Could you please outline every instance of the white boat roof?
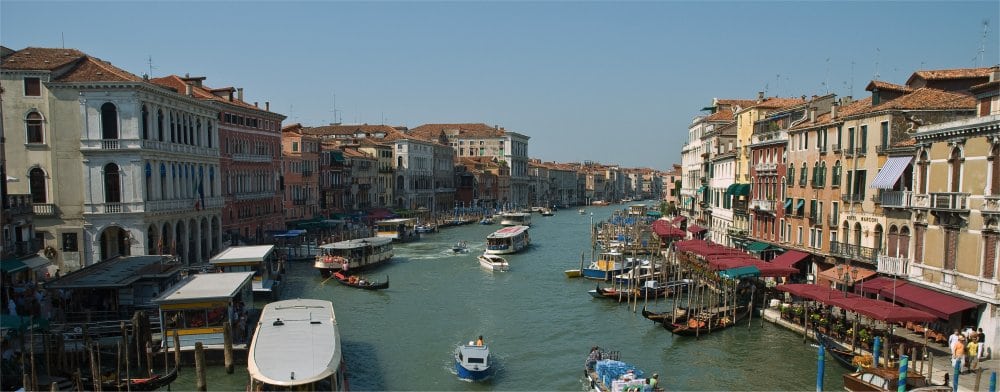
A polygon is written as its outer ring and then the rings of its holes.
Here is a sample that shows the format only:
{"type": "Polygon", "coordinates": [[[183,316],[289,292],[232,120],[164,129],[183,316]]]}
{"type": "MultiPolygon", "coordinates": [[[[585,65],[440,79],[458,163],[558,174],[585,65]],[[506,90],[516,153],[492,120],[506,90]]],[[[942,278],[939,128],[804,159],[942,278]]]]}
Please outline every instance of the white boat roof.
{"type": "Polygon", "coordinates": [[[518,225],[513,226],[505,227],[490,234],[487,238],[491,238],[495,239],[500,238],[507,238],[516,236],[528,230],[529,228],[528,226],[518,225]]]}
{"type": "Polygon", "coordinates": [[[528,216],[532,215],[530,213],[522,212],[507,212],[500,214],[503,216],[528,216]]]}
{"type": "Polygon", "coordinates": [[[152,300],[153,303],[162,304],[186,303],[233,298],[245,286],[249,284],[255,272],[247,271],[245,272],[215,273],[204,273],[187,276],[175,285],[171,287],[158,297],[152,300]]]}
{"type": "Polygon", "coordinates": [[[311,383],[329,377],[335,373],[340,365],[342,354],[339,331],[332,302],[323,300],[307,299],[295,299],[269,303],[264,308],[250,346],[248,358],[248,371],[251,377],[268,384],[280,386],[291,386],[311,383]],[[279,318],[281,323],[275,325],[279,318]]]}
{"type": "Polygon", "coordinates": [[[274,245],[260,245],[258,246],[235,246],[227,249],[210,259],[210,264],[242,263],[256,261],[262,261],[270,255],[274,250],[274,245]]]}
{"type": "Polygon", "coordinates": [[[389,219],[378,221],[377,220],[376,224],[396,224],[401,223],[416,222],[416,218],[392,218],[394,219],[389,219]]]}
{"type": "Polygon", "coordinates": [[[322,244],[319,248],[328,249],[347,249],[358,248],[371,245],[375,246],[384,245],[392,242],[392,238],[382,237],[369,237],[365,238],[355,239],[332,243],[322,244]]]}

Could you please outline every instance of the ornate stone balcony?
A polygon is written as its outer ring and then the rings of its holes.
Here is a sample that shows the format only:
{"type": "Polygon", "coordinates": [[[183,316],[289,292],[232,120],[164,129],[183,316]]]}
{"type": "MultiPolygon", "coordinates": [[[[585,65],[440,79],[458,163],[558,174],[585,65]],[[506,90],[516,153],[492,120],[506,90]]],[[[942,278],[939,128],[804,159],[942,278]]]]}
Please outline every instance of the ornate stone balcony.
{"type": "Polygon", "coordinates": [[[881,191],[879,194],[879,201],[882,207],[887,208],[907,208],[911,207],[912,191],[881,191]]]}
{"type": "Polygon", "coordinates": [[[219,156],[219,150],[216,146],[211,148],[207,147],[139,139],[86,139],[81,141],[81,152],[117,151],[122,150],[139,150],[143,149],[174,153],[179,153],[203,156],[219,156]]]}
{"type": "Polygon", "coordinates": [[[270,162],[274,159],[269,155],[255,154],[244,154],[241,153],[232,155],[232,160],[238,162],[253,162],[255,163],[270,162]]]}
{"type": "Polygon", "coordinates": [[[57,209],[55,205],[50,203],[36,203],[31,206],[33,211],[36,216],[55,216],[57,213],[57,209]]]}
{"type": "Polygon", "coordinates": [[[877,259],[878,249],[834,241],[831,241],[830,253],[836,256],[862,262],[873,264],[877,264],[877,259]]]}
{"type": "Polygon", "coordinates": [[[909,267],[911,260],[907,257],[892,257],[884,255],[879,255],[877,259],[877,272],[883,274],[904,277],[909,276],[909,267]]]}
{"type": "Polygon", "coordinates": [[[770,213],[774,213],[775,211],[776,201],[772,200],[758,199],[752,199],[751,201],[750,208],[753,209],[770,213]]]}

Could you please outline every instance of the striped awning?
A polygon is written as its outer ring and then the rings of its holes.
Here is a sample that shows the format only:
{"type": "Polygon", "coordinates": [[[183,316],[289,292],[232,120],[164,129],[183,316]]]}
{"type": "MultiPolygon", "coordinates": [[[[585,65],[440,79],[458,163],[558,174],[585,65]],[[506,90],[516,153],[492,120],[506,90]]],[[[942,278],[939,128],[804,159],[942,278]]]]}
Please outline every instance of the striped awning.
{"type": "Polygon", "coordinates": [[[912,159],[909,155],[904,157],[890,157],[883,166],[876,176],[871,185],[871,188],[882,189],[892,189],[899,178],[912,159]]]}

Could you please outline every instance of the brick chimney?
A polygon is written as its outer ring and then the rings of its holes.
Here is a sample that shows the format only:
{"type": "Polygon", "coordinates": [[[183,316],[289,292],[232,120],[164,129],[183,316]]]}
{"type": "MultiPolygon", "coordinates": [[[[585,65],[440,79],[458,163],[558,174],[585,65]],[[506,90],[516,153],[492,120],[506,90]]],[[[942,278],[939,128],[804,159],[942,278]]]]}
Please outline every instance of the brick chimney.
{"type": "Polygon", "coordinates": [[[815,123],[816,119],[817,107],[814,106],[809,108],[809,118],[811,123],[815,123]]]}
{"type": "Polygon", "coordinates": [[[830,110],[831,120],[835,120],[837,118],[837,114],[839,106],[839,102],[838,101],[834,101],[832,105],[830,110]]]}
{"type": "Polygon", "coordinates": [[[243,90],[243,88],[237,88],[237,97],[239,101],[243,101],[244,97],[243,90]]]}
{"type": "Polygon", "coordinates": [[[185,95],[188,96],[192,96],[193,94],[193,88],[191,84],[185,84],[185,95]]]}
{"type": "Polygon", "coordinates": [[[265,101],[265,110],[268,111],[269,111],[269,101],[265,101]]]}

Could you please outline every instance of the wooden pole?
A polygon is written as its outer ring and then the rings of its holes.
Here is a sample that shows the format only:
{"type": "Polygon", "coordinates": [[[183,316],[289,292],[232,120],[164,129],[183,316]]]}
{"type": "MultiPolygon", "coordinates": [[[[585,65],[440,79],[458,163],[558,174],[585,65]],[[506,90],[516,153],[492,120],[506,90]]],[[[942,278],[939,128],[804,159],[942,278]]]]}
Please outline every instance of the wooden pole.
{"type": "MultiPolygon", "coordinates": [[[[126,381],[130,379],[130,358],[129,341],[127,333],[127,328],[124,320],[120,322],[120,328],[122,336],[122,344],[124,352],[124,363],[125,377],[126,381]]],[[[130,383],[126,382],[126,387],[130,383]]]]}
{"type": "Polygon", "coordinates": [[[59,390],[59,388],[58,383],[53,381],[50,385],[50,392],[58,392],[59,390]]]}
{"type": "Polygon", "coordinates": [[[205,362],[203,345],[200,341],[195,343],[195,357],[196,379],[196,391],[207,392],[207,385],[205,367],[205,362]]]}
{"type": "Polygon", "coordinates": [[[116,377],[120,377],[122,373],[122,365],[123,361],[122,354],[122,346],[121,342],[116,342],[116,360],[117,358],[116,365],[116,377]]]}
{"type": "Polygon", "coordinates": [[[82,381],[82,377],[81,372],[79,368],[77,368],[73,373],[73,381],[76,387],[77,392],[78,391],[84,391],[82,381]]]}
{"type": "Polygon", "coordinates": [[[29,319],[30,352],[31,368],[31,384],[33,389],[37,390],[38,384],[38,379],[37,374],[35,353],[34,330],[33,326],[34,320],[34,316],[29,319]]]}
{"type": "Polygon", "coordinates": [[[224,363],[225,369],[227,374],[232,374],[234,370],[233,361],[233,347],[231,327],[231,323],[227,321],[223,323],[224,351],[224,363]]]}
{"type": "Polygon", "coordinates": [[[153,377],[153,356],[152,345],[150,342],[146,342],[145,350],[146,356],[146,361],[148,377],[153,377]]]}
{"type": "Polygon", "coordinates": [[[933,375],[934,367],[933,368],[934,361],[934,354],[925,348],[925,354],[928,358],[927,377],[928,381],[932,382],[933,378],[932,379],[933,375]]]}
{"type": "Polygon", "coordinates": [[[181,362],[181,357],[180,340],[178,331],[175,329],[173,332],[173,339],[174,357],[175,367],[177,367],[179,374],[181,367],[182,369],[181,362]]]}
{"type": "Polygon", "coordinates": [[[94,391],[100,392],[102,387],[101,382],[100,372],[97,366],[96,356],[92,345],[88,345],[87,349],[89,353],[89,359],[91,371],[91,375],[94,386],[94,391]]]}

